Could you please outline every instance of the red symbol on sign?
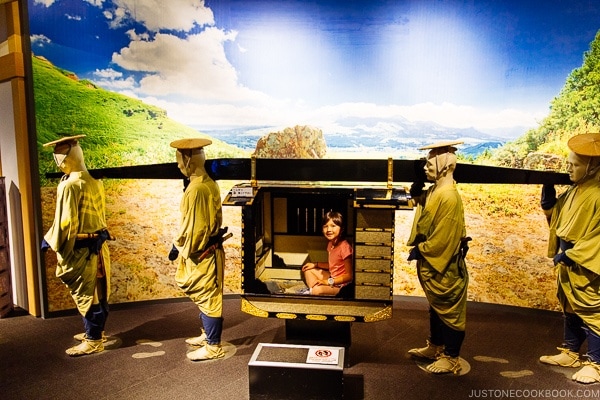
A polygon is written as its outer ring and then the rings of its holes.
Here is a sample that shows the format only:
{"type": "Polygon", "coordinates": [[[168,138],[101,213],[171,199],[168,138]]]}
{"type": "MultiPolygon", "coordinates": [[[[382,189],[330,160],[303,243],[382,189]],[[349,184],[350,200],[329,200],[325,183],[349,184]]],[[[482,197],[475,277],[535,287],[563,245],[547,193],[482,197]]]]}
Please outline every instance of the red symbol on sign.
{"type": "Polygon", "coordinates": [[[315,356],[326,358],[324,357],[329,357],[333,354],[332,353],[330,350],[323,349],[319,349],[321,350],[316,350],[315,354],[317,355],[315,356]]]}

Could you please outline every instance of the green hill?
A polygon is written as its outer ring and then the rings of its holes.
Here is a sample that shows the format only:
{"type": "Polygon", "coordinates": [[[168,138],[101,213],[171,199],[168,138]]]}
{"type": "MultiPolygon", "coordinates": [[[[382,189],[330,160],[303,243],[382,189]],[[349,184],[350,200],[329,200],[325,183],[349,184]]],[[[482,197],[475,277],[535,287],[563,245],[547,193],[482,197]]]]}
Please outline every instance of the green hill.
{"type": "MultiPolygon", "coordinates": [[[[86,164],[89,169],[170,162],[175,161],[174,150],[168,145],[173,140],[186,137],[208,137],[189,127],[168,118],[166,111],[138,100],[100,88],[90,81],[80,80],[72,73],[56,67],[44,58],[32,57],[40,174],[42,181],[46,172],[57,172],[50,149],[42,148],[42,144],[66,135],[83,134],[88,135],[81,144],[85,151],[86,164]]],[[[213,144],[206,149],[208,158],[229,157],[249,157],[248,153],[236,147],[212,138],[213,144]]]]}
{"type": "Polygon", "coordinates": [[[600,132],[600,32],[599,30],[590,45],[590,49],[584,53],[582,66],[573,70],[567,78],[564,86],[558,95],[551,101],[549,115],[541,121],[539,127],[530,130],[513,142],[508,143],[492,155],[492,160],[496,165],[511,166],[521,163],[528,154],[535,152],[555,154],[566,157],[568,153],[567,140],[578,134],[592,132],[600,132]]]}

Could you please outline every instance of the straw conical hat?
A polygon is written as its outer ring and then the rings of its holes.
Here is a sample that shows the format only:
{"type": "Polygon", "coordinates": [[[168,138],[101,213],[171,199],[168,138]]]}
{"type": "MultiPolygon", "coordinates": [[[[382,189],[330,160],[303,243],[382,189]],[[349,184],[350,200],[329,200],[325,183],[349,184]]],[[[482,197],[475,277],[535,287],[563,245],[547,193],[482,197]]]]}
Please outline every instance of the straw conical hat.
{"type": "Polygon", "coordinates": [[[441,149],[447,147],[451,149],[454,151],[456,150],[453,146],[461,144],[465,143],[464,142],[454,140],[456,141],[443,141],[439,142],[419,148],[419,150],[424,150],[441,149]]]}
{"type": "Polygon", "coordinates": [[[176,140],[170,143],[170,146],[179,150],[192,150],[202,148],[211,144],[212,144],[212,140],[201,138],[188,138],[176,140]]]}
{"type": "Polygon", "coordinates": [[[44,148],[45,147],[56,145],[60,143],[64,143],[71,142],[71,141],[76,142],[80,139],[86,136],[87,135],[81,134],[80,135],[68,136],[43,144],[44,148]]]}
{"type": "Polygon", "coordinates": [[[568,147],[575,153],[579,155],[590,156],[600,156],[600,133],[587,133],[575,136],[569,139],[568,143],[568,147]]]}

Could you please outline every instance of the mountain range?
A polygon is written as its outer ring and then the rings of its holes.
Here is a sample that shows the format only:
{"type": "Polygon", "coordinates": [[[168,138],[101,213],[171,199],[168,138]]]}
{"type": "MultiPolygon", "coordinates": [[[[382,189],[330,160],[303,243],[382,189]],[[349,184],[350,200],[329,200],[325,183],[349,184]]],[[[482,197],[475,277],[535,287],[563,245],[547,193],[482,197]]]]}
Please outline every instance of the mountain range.
{"type": "MultiPolygon", "coordinates": [[[[418,153],[418,148],[437,142],[452,140],[461,141],[465,144],[459,147],[459,152],[466,157],[476,157],[486,151],[492,151],[507,143],[507,138],[488,134],[472,128],[465,129],[445,127],[432,122],[412,122],[402,118],[395,118],[391,120],[372,118],[345,118],[328,127],[321,128],[328,148],[332,152],[391,153],[396,156],[400,154],[400,158],[414,158],[418,153]]],[[[199,129],[204,133],[245,150],[253,151],[259,138],[271,132],[283,130],[283,127],[265,126],[255,126],[251,127],[239,127],[225,130],[221,129],[210,130],[199,129]]]]}

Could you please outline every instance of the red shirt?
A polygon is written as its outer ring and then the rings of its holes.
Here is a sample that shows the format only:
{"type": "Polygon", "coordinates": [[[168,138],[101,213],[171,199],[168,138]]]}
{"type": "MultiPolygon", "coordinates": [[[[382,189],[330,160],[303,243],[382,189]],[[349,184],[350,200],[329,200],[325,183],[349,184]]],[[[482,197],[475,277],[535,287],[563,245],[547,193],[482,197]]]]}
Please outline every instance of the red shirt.
{"type": "MultiPolygon", "coordinates": [[[[345,267],[344,260],[352,256],[353,252],[352,247],[347,240],[343,240],[334,247],[331,241],[327,244],[328,258],[329,270],[331,277],[335,278],[344,275],[346,272],[345,267]]],[[[350,282],[345,282],[344,284],[335,286],[341,287],[346,285],[350,282]]]]}

